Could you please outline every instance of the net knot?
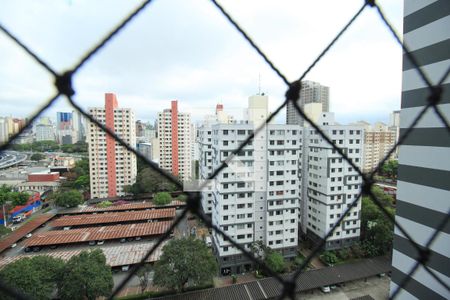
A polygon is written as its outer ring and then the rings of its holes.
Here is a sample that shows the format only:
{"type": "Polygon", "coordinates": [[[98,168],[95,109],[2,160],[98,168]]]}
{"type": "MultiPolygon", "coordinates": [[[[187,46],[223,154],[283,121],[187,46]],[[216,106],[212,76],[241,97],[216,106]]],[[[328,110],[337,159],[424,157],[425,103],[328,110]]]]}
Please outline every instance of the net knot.
{"type": "Polygon", "coordinates": [[[301,88],[301,82],[298,80],[291,83],[285,95],[287,99],[295,102],[298,100],[301,88]]]}
{"type": "Polygon", "coordinates": [[[72,86],[72,77],[73,73],[72,71],[68,71],[63,74],[58,76],[57,77],[55,81],[55,86],[56,86],[59,93],[63,95],[70,96],[74,96],[75,92],[72,86]]]}
{"type": "Polygon", "coordinates": [[[442,88],[441,86],[431,87],[432,92],[431,93],[428,97],[428,102],[434,106],[438,104],[440,102],[442,94],[442,88]]]}

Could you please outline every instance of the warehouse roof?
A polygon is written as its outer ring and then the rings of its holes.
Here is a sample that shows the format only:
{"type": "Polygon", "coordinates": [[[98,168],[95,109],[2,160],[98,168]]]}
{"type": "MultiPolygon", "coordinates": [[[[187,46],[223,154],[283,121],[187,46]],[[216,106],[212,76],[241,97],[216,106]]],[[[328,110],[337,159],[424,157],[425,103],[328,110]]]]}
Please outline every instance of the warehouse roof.
{"type": "Polygon", "coordinates": [[[14,231],[10,233],[7,237],[0,242],[0,253],[2,252],[18,241],[22,238],[27,234],[33,231],[37,228],[42,225],[55,216],[54,214],[43,214],[31,220],[24,224],[14,231]]]}
{"type": "MultiPolygon", "coordinates": [[[[296,280],[296,288],[295,292],[298,293],[325,286],[367,278],[382,273],[386,273],[391,270],[390,260],[384,257],[366,259],[352,263],[308,271],[300,274],[296,280]]],[[[283,287],[277,279],[273,278],[265,278],[260,280],[218,288],[214,288],[163,297],[157,299],[190,300],[215,299],[219,300],[228,299],[252,300],[265,299],[274,299],[280,297],[283,291],[283,287]]],[[[282,277],[286,278],[291,275],[283,275],[282,277]]]]}
{"type": "Polygon", "coordinates": [[[157,206],[151,202],[143,201],[145,202],[135,202],[124,204],[116,205],[112,205],[108,207],[102,207],[90,206],[80,207],[72,209],[61,210],[58,214],[74,214],[91,213],[106,212],[121,211],[134,210],[157,209],[164,208],[185,206],[187,204],[184,202],[175,200],[170,203],[166,205],[157,206]]]}
{"type": "MultiPolygon", "coordinates": [[[[99,247],[103,252],[106,258],[106,262],[109,266],[114,267],[135,264],[139,262],[144,256],[157,242],[148,242],[140,243],[133,242],[133,244],[126,245],[106,246],[99,247]]],[[[40,255],[45,255],[65,260],[69,260],[73,256],[77,255],[83,251],[93,249],[91,248],[84,248],[86,249],[64,250],[25,254],[9,257],[5,257],[0,260],[0,268],[22,258],[28,257],[32,257],[40,255]]],[[[158,260],[162,254],[162,249],[166,242],[163,242],[150,256],[146,261],[149,262],[154,262],[158,260]]]]}
{"type": "Polygon", "coordinates": [[[161,235],[169,229],[173,221],[163,221],[161,222],[145,223],[125,225],[120,225],[96,227],[68,230],[58,230],[41,233],[37,233],[25,242],[25,246],[29,247],[34,246],[39,246],[65,244],[78,243],[92,241],[107,240],[134,237],[140,237],[156,235],[161,235]]]}
{"type": "Polygon", "coordinates": [[[176,213],[176,208],[164,208],[166,209],[151,210],[124,212],[116,212],[97,214],[86,214],[70,215],[61,217],[50,223],[50,226],[55,227],[73,226],[82,225],[104,224],[111,223],[117,223],[131,221],[137,221],[148,220],[161,219],[174,218],[176,213]]]}

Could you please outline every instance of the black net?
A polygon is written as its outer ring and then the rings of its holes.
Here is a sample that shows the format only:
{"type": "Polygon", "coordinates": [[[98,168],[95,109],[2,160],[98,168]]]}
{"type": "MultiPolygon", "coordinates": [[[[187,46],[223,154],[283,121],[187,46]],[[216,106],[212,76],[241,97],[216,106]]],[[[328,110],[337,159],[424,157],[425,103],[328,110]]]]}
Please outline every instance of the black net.
{"type": "MultiPolygon", "coordinates": [[[[268,123],[291,101],[298,113],[349,164],[356,170],[363,180],[363,185],[359,196],[351,203],[322,240],[312,251],[292,276],[281,276],[274,272],[259,259],[229,236],[220,228],[214,225],[210,217],[203,212],[201,206],[201,192],[185,192],[187,197],[186,205],[181,214],[177,217],[168,231],[163,234],[138,264],[134,265],[123,280],[114,290],[110,298],[116,297],[138,270],[170,234],[189,211],[199,217],[204,223],[222,236],[245,255],[249,259],[261,267],[268,274],[276,278],[283,287],[281,298],[288,298],[295,299],[297,277],[303,272],[313,258],[318,255],[326,242],[327,238],[331,236],[351,210],[360,200],[363,193],[370,195],[370,198],[409,241],[417,251],[417,262],[391,296],[393,299],[397,296],[401,288],[405,286],[420,266],[449,291],[449,286],[430,269],[427,264],[430,254],[429,247],[449,221],[450,211],[430,237],[425,247],[418,244],[412,237],[387,211],[371,189],[374,183],[374,176],[395,150],[411,133],[416,125],[428,110],[432,110],[450,133],[449,123],[437,105],[440,103],[442,94],[441,86],[449,74],[450,68],[438,82],[433,84],[419,66],[416,59],[391,25],[378,4],[374,1],[366,0],[361,7],[296,81],[290,82],[252,39],[222,6],[216,0],[210,0],[214,5],[264,60],[277,75],[286,83],[287,89],[284,102],[269,116],[265,122],[250,135],[237,147],[226,161],[216,169],[208,179],[214,179],[223,169],[227,167],[226,162],[239,153],[255,136],[268,123]],[[396,144],[379,164],[377,168],[369,174],[364,174],[360,168],[338,147],[331,140],[304,112],[298,103],[302,81],[305,77],[327,53],[361,14],[365,9],[375,9],[381,18],[381,22],[390,31],[429,90],[426,106],[419,112],[410,125],[401,135],[396,144]]],[[[28,118],[26,126],[13,136],[4,144],[0,146],[0,151],[4,150],[48,108],[64,96],[70,104],[85,117],[108,134],[114,137],[118,143],[133,153],[161,176],[172,182],[181,190],[183,185],[173,176],[160,168],[137,151],[130,145],[84,110],[80,106],[72,97],[75,93],[72,83],[73,76],[95,56],[99,55],[99,51],[122,30],[130,24],[136,16],[147,8],[152,1],[147,0],[133,11],[96,45],[80,59],[79,63],[72,69],[60,74],[54,70],[4,26],[0,24],[0,30],[31,56],[38,63],[54,76],[54,84],[58,92],[28,118]]],[[[20,299],[28,299],[24,295],[0,281],[0,289],[15,298],[20,299]]]]}

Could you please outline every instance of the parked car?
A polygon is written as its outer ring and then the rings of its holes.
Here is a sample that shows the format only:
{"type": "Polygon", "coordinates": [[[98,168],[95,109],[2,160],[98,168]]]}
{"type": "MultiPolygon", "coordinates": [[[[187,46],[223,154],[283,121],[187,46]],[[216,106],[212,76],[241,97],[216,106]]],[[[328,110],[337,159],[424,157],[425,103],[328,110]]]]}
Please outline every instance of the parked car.
{"type": "Polygon", "coordinates": [[[102,245],[106,242],[103,240],[101,240],[97,242],[97,245],[102,245]]]}
{"type": "Polygon", "coordinates": [[[89,245],[92,246],[96,244],[96,242],[94,241],[89,241],[89,245]]]}
{"type": "Polygon", "coordinates": [[[212,242],[211,237],[207,236],[205,239],[205,244],[206,242],[207,247],[212,247],[212,242]]]}
{"type": "Polygon", "coordinates": [[[17,243],[13,243],[11,246],[11,248],[15,248],[17,245],[17,243]]]}
{"type": "Polygon", "coordinates": [[[19,215],[18,216],[14,216],[12,220],[13,224],[17,224],[22,222],[24,220],[23,216],[19,215]]]}
{"type": "Polygon", "coordinates": [[[126,241],[125,237],[124,239],[123,237],[121,240],[120,238],[120,243],[125,243],[126,241]]]}
{"type": "Polygon", "coordinates": [[[24,236],[27,238],[28,238],[32,237],[32,233],[29,233],[24,236]]]}
{"type": "Polygon", "coordinates": [[[324,286],[320,288],[323,293],[330,293],[331,291],[330,287],[328,286],[324,286]]]}
{"type": "Polygon", "coordinates": [[[129,265],[125,265],[127,266],[122,266],[122,271],[124,271],[125,272],[129,270],[129,265]]]}

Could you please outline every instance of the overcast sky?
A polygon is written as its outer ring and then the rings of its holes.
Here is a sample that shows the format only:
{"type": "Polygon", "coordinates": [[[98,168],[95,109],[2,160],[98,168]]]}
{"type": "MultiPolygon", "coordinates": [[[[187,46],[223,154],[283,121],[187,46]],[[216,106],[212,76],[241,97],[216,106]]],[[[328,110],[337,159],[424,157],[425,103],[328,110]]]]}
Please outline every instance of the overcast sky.
{"type": "MultiPolygon", "coordinates": [[[[286,86],[208,0],[156,0],[150,6],[81,69],[74,79],[75,99],[84,107],[103,106],[105,92],[115,92],[120,106],[134,108],[136,119],[154,120],[158,111],[170,107],[170,100],[179,99],[180,110],[191,113],[194,120],[201,120],[203,115],[213,113],[216,103],[223,103],[226,110],[240,119],[248,97],[258,92],[259,76],[261,80],[261,90],[270,96],[270,106],[272,110],[282,102],[286,86]]],[[[306,78],[330,87],[331,111],[335,112],[338,121],[345,123],[363,119],[371,122],[388,120],[389,113],[400,108],[401,74],[401,50],[374,10],[368,7],[342,38],[306,78]]],[[[222,4],[291,81],[297,79],[320,52],[362,5],[363,0],[257,1],[221,0],[222,4]]],[[[137,5],[139,1],[51,0],[29,1],[3,0],[0,4],[0,22],[58,72],[71,68],[78,62],[79,58],[137,5]]],[[[0,116],[26,116],[55,93],[52,77],[2,33],[0,33],[0,116]]],[[[400,0],[378,1],[395,27],[401,32],[403,8],[400,0]]],[[[55,118],[56,111],[71,111],[62,97],[57,104],[44,114],[55,118]]],[[[284,113],[276,120],[284,122],[284,113]]]]}

